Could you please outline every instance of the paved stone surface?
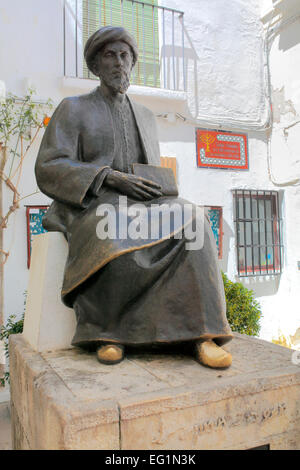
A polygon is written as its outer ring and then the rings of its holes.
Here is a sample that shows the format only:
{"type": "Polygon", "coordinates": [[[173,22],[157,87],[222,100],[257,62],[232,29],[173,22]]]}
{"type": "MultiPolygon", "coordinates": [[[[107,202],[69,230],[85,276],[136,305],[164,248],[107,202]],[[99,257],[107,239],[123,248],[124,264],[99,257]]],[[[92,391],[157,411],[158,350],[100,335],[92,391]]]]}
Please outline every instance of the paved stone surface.
{"type": "Polygon", "coordinates": [[[251,347],[255,348],[255,354],[253,358],[249,349],[249,338],[239,335],[224,348],[232,353],[234,360],[230,369],[218,371],[201,366],[190,356],[185,355],[155,354],[130,354],[123,362],[112,367],[102,365],[98,362],[94,353],[87,353],[77,349],[44,353],[40,354],[51,367],[64,381],[66,385],[78,398],[83,399],[100,394],[103,399],[124,398],[139,394],[186,386],[219,383],[223,379],[239,376],[239,381],[243,376],[249,378],[249,374],[267,374],[274,371],[292,367],[291,356],[291,351],[263,341],[251,338],[251,347]]]}
{"type": "Polygon", "coordinates": [[[214,370],[201,366],[190,356],[179,354],[129,354],[123,362],[114,366],[100,365],[94,354],[75,349],[43,353],[35,353],[20,334],[11,338],[11,376],[12,410],[15,448],[104,449],[244,449],[266,444],[274,448],[300,448],[300,367],[292,364],[291,357],[292,351],[254,338],[238,335],[225,348],[233,354],[233,366],[226,370],[214,370]]]}

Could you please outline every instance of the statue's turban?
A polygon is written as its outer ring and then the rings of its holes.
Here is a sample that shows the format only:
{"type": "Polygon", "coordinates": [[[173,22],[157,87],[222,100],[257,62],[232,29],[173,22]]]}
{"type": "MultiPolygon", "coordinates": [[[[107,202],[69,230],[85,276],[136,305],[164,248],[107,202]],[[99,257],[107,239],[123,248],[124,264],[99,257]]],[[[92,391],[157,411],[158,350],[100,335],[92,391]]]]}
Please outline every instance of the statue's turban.
{"type": "Polygon", "coordinates": [[[138,57],[138,49],[137,44],[134,38],[127,30],[122,27],[107,26],[99,29],[87,40],[84,51],[84,55],[88,68],[92,71],[91,69],[94,57],[99,50],[108,43],[116,41],[123,41],[129,45],[132,51],[133,55],[133,66],[136,62],[138,57]]]}

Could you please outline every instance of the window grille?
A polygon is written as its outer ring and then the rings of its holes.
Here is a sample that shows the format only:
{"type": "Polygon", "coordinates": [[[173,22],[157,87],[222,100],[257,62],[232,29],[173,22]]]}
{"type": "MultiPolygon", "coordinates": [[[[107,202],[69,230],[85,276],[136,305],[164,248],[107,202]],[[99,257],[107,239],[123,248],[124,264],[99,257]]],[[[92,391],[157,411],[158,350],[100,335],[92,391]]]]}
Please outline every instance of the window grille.
{"type": "Polygon", "coordinates": [[[234,190],[234,206],[236,237],[237,263],[239,277],[244,277],[270,275],[277,275],[282,273],[282,256],[283,248],[281,234],[281,223],[278,192],[274,191],[238,190],[234,190]]]}

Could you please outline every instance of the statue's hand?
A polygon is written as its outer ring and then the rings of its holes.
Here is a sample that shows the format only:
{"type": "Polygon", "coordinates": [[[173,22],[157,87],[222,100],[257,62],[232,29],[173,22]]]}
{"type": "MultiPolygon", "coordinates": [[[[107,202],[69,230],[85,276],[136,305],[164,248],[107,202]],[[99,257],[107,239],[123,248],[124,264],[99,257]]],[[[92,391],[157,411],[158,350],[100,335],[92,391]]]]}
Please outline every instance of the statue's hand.
{"type": "Polygon", "coordinates": [[[162,196],[161,187],[160,185],[154,182],[138,176],[117,171],[112,171],[106,176],[104,184],[108,186],[117,190],[123,194],[134,198],[140,200],[150,200],[162,196]]]}

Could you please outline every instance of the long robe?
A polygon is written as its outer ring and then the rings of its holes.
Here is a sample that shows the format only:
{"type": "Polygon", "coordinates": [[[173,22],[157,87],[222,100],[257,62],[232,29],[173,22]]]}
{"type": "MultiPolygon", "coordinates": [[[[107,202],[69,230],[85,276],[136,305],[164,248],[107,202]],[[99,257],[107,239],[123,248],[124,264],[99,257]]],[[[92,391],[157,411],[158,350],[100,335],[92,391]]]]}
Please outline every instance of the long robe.
{"type": "MultiPolygon", "coordinates": [[[[218,264],[215,242],[207,219],[197,220],[192,206],[190,223],[198,222],[198,229],[204,233],[204,246],[194,252],[186,250],[185,224],[174,221],[167,237],[160,233],[155,240],[149,237],[99,240],[97,236],[97,208],[102,204],[109,204],[119,211],[119,193],[108,188],[102,184],[110,168],[129,173],[133,162],[160,165],[159,149],[154,116],[149,110],[132,102],[126,97],[122,103],[113,103],[98,89],[87,95],[65,99],[56,110],[44,135],[36,165],[36,177],[40,189],[55,200],[44,219],[45,229],[62,231],[68,240],[69,250],[62,290],[62,299],[66,305],[74,308],[77,319],[77,328],[72,344],[83,347],[100,342],[112,342],[133,345],[182,342],[208,338],[213,338],[221,345],[233,338],[226,317],[226,308],[223,284],[218,264]],[[96,180],[98,191],[97,197],[90,191],[96,180]],[[174,236],[180,232],[181,238],[174,236]]],[[[191,203],[180,198],[164,196],[144,204],[149,210],[152,202],[166,207],[177,205],[178,210],[191,203]]],[[[138,201],[128,198],[128,206],[138,201]]]]}

